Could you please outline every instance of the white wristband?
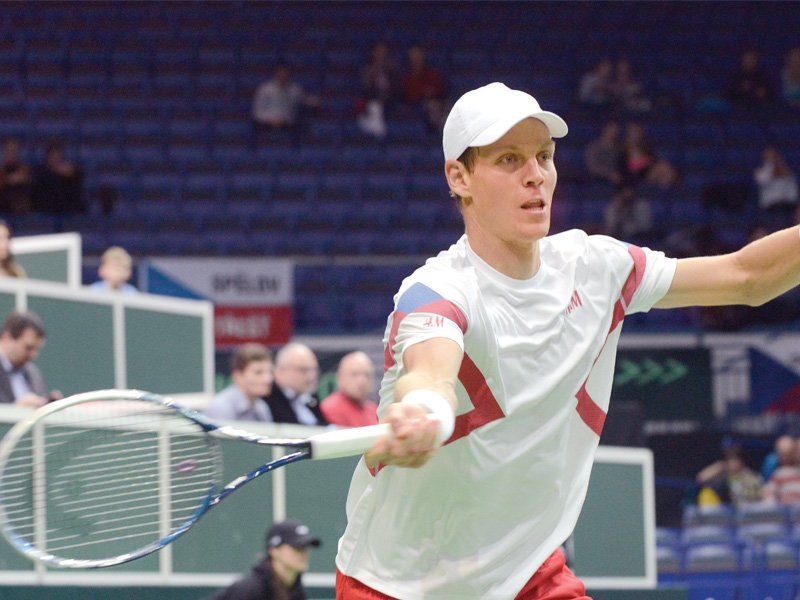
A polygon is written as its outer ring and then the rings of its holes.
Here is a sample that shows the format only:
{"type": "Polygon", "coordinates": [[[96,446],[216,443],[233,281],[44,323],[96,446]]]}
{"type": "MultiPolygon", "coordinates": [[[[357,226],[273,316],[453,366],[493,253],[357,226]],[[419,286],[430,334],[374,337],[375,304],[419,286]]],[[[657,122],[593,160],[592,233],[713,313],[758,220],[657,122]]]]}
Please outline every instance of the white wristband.
{"type": "Polygon", "coordinates": [[[401,402],[419,405],[427,409],[431,417],[439,421],[439,428],[436,442],[437,446],[441,446],[452,435],[455,425],[455,417],[453,409],[448,400],[438,393],[434,391],[425,389],[415,389],[404,395],[401,402]]]}

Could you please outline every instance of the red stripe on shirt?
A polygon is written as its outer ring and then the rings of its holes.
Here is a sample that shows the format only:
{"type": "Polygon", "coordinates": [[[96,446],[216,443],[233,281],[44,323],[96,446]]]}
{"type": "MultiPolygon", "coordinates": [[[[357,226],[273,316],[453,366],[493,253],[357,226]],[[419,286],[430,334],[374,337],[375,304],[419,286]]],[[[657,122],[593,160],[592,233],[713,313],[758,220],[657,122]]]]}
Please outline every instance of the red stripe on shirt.
{"type": "MultiPolygon", "coordinates": [[[[646,256],[643,250],[636,246],[629,246],[628,251],[633,261],[633,267],[621,290],[620,298],[614,304],[611,324],[602,348],[594,360],[593,368],[602,352],[611,333],[623,322],[626,309],[643,280],[646,264],[646,256]]],[[[591,371],[576,395],[577,403],[576,410],[586,425],[599,436],[601,435],[606,416],[605,412],[591,397],[586,388],[591,371]]]]}
{"type": "Polygon", "coordinates": [[[477,428],[497,419],[505,417],[484,376],[469,356],[464,353],[459,373],[459,380],[467,393],[473,406],[471,410],[456,417],[454,432],[444,444],[448,444],[467,435],[477,428]]]}

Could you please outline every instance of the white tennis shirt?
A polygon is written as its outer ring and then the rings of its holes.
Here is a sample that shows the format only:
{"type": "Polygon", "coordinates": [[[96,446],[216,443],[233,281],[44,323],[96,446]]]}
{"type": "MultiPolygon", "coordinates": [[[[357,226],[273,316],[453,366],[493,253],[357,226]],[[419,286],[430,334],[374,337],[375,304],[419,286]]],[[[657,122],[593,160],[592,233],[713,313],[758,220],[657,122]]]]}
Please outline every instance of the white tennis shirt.
{"type": "Polygon", "coordinates": [[[403,351],[413,344],[440,336],[456,341],[465,351],[457,386],[458,406],[455,433],[420,470],[390,466],[371,471],[361,459],[352,478],[347,504],[348,524],[336,560],[338,570],[381,592],[403,600],[512,600],[543,562],[571,535],[585,498],[592,464],[608,406],[620,329],[624,315],[649,310],[669,289],[677,263],[674,259],[609,238],[572,230],[540,240],[541,268],[531,280],[514,280],[494,270],[471,250],[465,236],[402,282],[386,329],[385,372],[381,388],[380,416],[393,401],[394,381],[403,374],[403,351]]]}

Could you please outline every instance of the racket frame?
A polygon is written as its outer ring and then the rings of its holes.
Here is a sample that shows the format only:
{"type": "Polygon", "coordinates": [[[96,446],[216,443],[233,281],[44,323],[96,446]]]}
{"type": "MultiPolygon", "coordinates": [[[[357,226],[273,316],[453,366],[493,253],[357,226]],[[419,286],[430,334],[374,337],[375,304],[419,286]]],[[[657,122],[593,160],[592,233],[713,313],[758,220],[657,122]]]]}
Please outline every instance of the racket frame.
{"type": "Polygon", "coordinates": [[[187,519],[161,538],[125,554],[101,559],[77,559],[58,556],[41,549],[44,541],[40,532],[46,516],[34,517],[41,520],[35,527],[33,542],[18,535],[9,519],[4,506],[0,503],[0,529],[12,545],[24,555],[35,561],[59,568],[91,569],[115,566],[138,559],[158,551],[182,536],[208,511],[241,487],[264,474],[292,463],[310,459],[327,459],[361,454],[379,438],[388,434],[390,430],[388,424],[326,432],[306,439],[278,439],[256,434],[230,425],[218,425],[197,411],[180,405],[168,397],[140,390],[107,389],[77,394],[49,404],[34,411],[14,425],[0,442],[0,481],[3,475],[8,458],[22,437],[49,415],[78,404],[107,400],[142,401],[170,409],[199,425],[204,432],[213,438],[236,440],[264,446],[289,448],[293,451],[277,459],[268,462],[234,479],[223,486],[213,486],[204,500],[187,519]]]}

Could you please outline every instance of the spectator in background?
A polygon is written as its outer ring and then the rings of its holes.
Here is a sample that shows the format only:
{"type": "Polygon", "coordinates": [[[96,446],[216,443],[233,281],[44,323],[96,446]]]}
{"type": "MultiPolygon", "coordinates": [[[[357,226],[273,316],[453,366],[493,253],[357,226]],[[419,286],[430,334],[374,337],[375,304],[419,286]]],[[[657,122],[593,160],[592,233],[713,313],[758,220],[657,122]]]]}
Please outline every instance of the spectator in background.
{"type": "Polygon", "coordinates": [[[323,400],[321,404],[322,413],[330,424],[346,427],[355,427],[378,424],[377,403],[371,399],[375,386],[373,362],[366,353],[359,351],[346,354],[340,361],[336,373],[337,389],[323,400]]]}
{"type": "Polygon", "coordinates": [[[781,435],[774,441],[773,451],[768,454],[764,459],[761,468],[761,474],[764,480],[768,481],[777,468],[784,464],[791,464],[795,451],[797,445],[794,438],[790,435],[781,435]]]}
{"type": "Polygon", "coordinates": [[[616,191],[611,202],[605,207],[604,214],[605,234],[629,242],[636,243],[640,245],[650,245],[644,242],[653,231],[653,220],[652,209],[648,200],[639,196],[632,186],[625,186],[616,191]]]}
{"type": "Polygon", "coordinates": [[[781,437],[782,447],[779,453],[779,465],[771,475],[764,486],[762,492],[763,499],[784,504],[791,504],[800,503],[800,452],[797,439],[791,438],[785,440],[781,437]]]}
{"type": "Polygon", "coordinates": [[[273,369],[272,354],[268,348],[260,344],[248,343],[239,347],[232,355],[230,365],[232,384],[216,394],[205,411],[208,416],[217,419],[273,422],[272,414],[267,404],[261,399],[271,394],[273,381],[273,369]]]}
{"type": "Polygon", "coordinates": [[[12,231],[10,225],[4,220],[0,219],[0,276],[11,277],[25,277],[26,273],[22,266],[18,264],[11,250],[11,243],[12,231]]]}
{"type": "Polygon", "coordinates": [[[413,46],[408,51],[408,58],[409,68],[402,81],[403,96],[407,104],[419,106],[422,111],[424,120],[429,130],[433,132],[441,132],[448,109],[446,105],[447,91],[445,81],[440,71],[428,64],[425,50],[420,46],[413,46]]]}
{"type": "Polygon", "coordinates": [[[773,87],[767,74],[759,65],[759,53],[754,49],[749,49],[742,52],[739,68],[731,75],[728,88],[728,97],[733,104],[741,107],[750,108],[764,105],[772,101],[774,96],[773,87]]]}
{"type": "Polygon", "coordinates": [[[327,425],[327,421],[321,411],[316,391],[319,377],[319,368],[317,359],[313,351],[306,345],[295,342],[291,342],[279,350],[275,357],[275,381],[270,394],[265,397],[275,423],[294,423],[319,426],[327,425]]]}
{"type": "Polygon", "coordinates": [[[697,484],[701,486],[701,495],[704,488],[712,492],[718,498],[719,502],[739,505],[759,501],[761,497],[763,482],[762,477],[745,464],[743,449],[737,445],[731,445],[723,450],[723,458],[709,465],[700,471],[696,477],[697,484]]]}
{"type": "Polygon", "coordinates": [[[381,42],[374,45],[371,51],[370,62],[361,69],[361,96],[357,108],[359,129],[379,139],[386,135],[386,122],[385,117],[388,107],[394,99],[397,89],[397,73],[395,65],[390,55],[388,44],[381,42]]]}
{"type": "Polygon", "coordinates": [[[267,555],[254,565],[250,574],[212,596],[209,600],[305,600],[307,596],[301,580],[302,574],[308,571],[310,548],[322,545],[320,539],[310,533],[309,528],[299,521],[288,519],[272,526],[266,534],[266,549],[267,555]]]}
{"type": "Polygon", "coordinates": [[[82,213],[86,211],[83,195],[83,173],[78,167],[66,158],[63,144],[59,141],[53,141],[48,144],[45,151],[45,159],[43,164],[39,165],[34,169],[32,181],[31,197],[32,207],[35,212],[58,215],[62,215],[82,213]]]}
{"type": "Polygon", "coordinates": [[[781,74],[782,96],[786,104],[795,108],[800,108],[800,47],[794,47],[786,55],[783,68],[781,74]]]}
{"type": "Polygon", "coordinates": [[[627,125],[623,147],[618,167],[621,181],[619,186],[637,186],[643,183],[648,183],[664,189],[669,187],[675,182],[676,176],[674,168],[667,160],[656,153],[643,127],[637,123],[631,123],[627,125]]]}
{"type": "Polygon", "coordinates": [[[39,316],[32,312],[14,310],[7,316],[0,332],[0,403],[14,403],[21,406],[34,407],[42,406],[49,401],[63,397],[60,391],[54,390],[48,393],[44,379],[41,372],[34,362],[45,342],[46,333],[44,325],[39,316]]]}
{"type": "Polygon", "coordinates": [[[13,138],[6,141],[4,146],[2,164],[0,168],[0,212],[11,214],[25,214],[31,212],[31,169],[21,158],[21,145],[19,140],[13,138]]]}
{"type": "Polygon", "coordinates": [[[319,97],[306,92],[300,84],[292,80],[291,69],[285,65],[280,65],[276,68],[273,78],[261,84],[255,92],[252,105],[252,119],[257,126],[272,129],[290,129],[295,127],[300,123],[302,109],[306,107],[311,108],[318,108],[321,104],[319,97]]]}
{"type": "Polygon", "coordinates": [[[92,291],[109,292],[119,292],[125,294],[136,294],[140,291],[129,283],[132,273],[133,262],[129,253],[124,249],[118,246],[112,246],[103,253],[98,270],[99,280],[93,283],[89,287],[92,291]]]}
{"type": "Polygon", "coordinates": [[[625,59],[621,59],[617,61],[614,71],[614,77],[611,83],[611,91],[614,101],[622,110],[630,112],[639,113],[648,112],[652,107],[652,102],[644,96],[643,87],[638,81],[634,80],[629,61],[625,59]]]}
{"type": "Polygon", "coordinates": [[[595,65],[593,69],[583,75],[581,79],[578,94],[580,102],[588,106],[595,107],[606,107],[610,106],[614,97],[613,84],[613,65],[610,59],[603,59],[595,65]]]}
{"type": "Polygon", "coordinates": [[[773,147],[766,147],[762,154],[762,162],[755,170],[753,176],[758,189],[758,201],[761,219],[763,223],[770,231],[789,226],[798,222],[799,202],[797,178],[788,165],[782,153],[773,147]]]}
{"type": "Polygon", "coordinates": [[[599,137],[589,143],[584,151],[584,163],[587,170],[594,178],[607,182],[615,186],[619,185],[621,181],[621,176],[619,172],[620,159],[622,154],[622,144],[620,138],[620,124],[616,121],[610,121],[604,125],[599,137]]]}

